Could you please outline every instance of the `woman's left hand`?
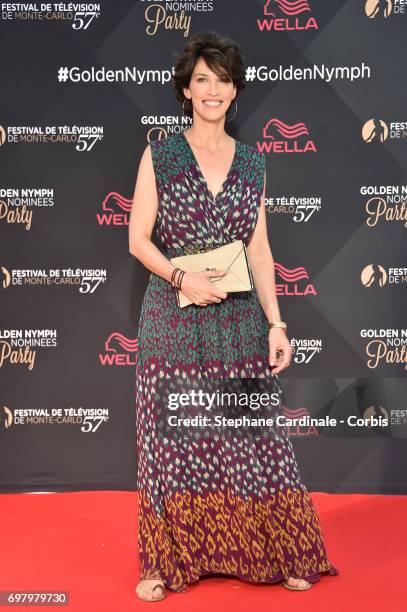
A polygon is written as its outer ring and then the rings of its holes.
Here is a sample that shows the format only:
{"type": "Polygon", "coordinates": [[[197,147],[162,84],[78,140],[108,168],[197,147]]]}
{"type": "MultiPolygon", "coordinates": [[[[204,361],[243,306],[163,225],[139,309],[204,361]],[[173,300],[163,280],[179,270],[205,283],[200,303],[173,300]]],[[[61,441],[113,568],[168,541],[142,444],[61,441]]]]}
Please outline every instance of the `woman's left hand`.
{"type": "Polygon", "coordinates": [[[271,328],[269,331],[269,362],[271,366],[277,363],[276,367],[273,367],[272,373],[277,374],[290,365],[292,354],[292,347],[286,335],[285,331],[281,328],[271,328]],[[276,355],[277,351],[280,351],[280,357],[276,355]]]}

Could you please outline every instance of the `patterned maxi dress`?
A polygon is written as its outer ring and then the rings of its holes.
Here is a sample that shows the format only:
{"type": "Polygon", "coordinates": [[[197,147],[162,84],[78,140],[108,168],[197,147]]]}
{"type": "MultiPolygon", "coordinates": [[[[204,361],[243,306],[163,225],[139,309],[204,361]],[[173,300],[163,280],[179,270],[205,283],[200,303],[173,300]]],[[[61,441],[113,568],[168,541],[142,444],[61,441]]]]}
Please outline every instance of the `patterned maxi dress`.
{"type": "MultiPolygon", "coordinates": [[[[281,435],[257,439],[252,436],[238,436],[229,431],[196,440],[192,435],[177,440],[161,434],[157,426],[156,385],[160,379],[189,375],[206,378],[266,378],[278,393],[282,393],[278,378],[269,367],[268,325],[256,291],[230,293],[223,301],[202,307],[193,304],[182,309],[177,306],[175,290],[167,281],[152,272],[142,303],[138,331],[138,349],[135,377],[138,467],[137,487],[139,496],[138,539],[141,578],[162,578],[169,590],[181,591],[204,574],[217,573],[232,575],[251,582],[272,583],[294,576],[316,583],[324,572],[336,576],[338,571],[328,560],[317,514],[299,473],[290,439],[284,427],[281,435]]],[[[247,245],[255,228],[264,181],[265,157],[254,148],[237,140],[234,158],[226,178],[215,198],[210,191],[186,137],[181,133],[151,142],[151,147],[159,204],[156,226],[159,247],[167,258],[216,247],[240,238],[247,245]]]]}

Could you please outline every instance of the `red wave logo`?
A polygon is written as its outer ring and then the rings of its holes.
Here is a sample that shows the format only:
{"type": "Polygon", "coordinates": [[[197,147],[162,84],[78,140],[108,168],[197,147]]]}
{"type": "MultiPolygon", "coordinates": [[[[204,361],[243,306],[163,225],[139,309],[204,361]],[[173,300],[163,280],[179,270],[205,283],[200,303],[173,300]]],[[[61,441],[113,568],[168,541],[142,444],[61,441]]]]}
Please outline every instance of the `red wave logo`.
{"type": "Polygon", "coordinates": [[[274,13],[268,11],[270,5],[272,1],[274,1],[283,13],[290,16],[295,15],[302,13],[306,11],[311,11],[309,3],[307,0],[268,0],[264,7],[264,15],[274,15],[274,13]]]}
{"type": "Polygon", "coordinates": [[[283,407],[283,416],[294,419],[300,418],[304,416],[309,416],[309,411],[305,408],[289,409],[284,406],[283,407]]]}
{"type": "Polygon", "coordinates": [[[117,332],[113,332],[108,338],[105,343],[105,351],[108,352],[109,351],[122,353],[125,352],[137,352],[138,348],[138,338],[130,340],[122,334],[117,332]]]}
{"type": "Polygon", "coordinates": [[[290,125],[275,117],[268,120],[265,124],[262,130],[262,138],[257,144],[259,151],[262,152],[277,154],[293,154],[313,152],[316,153],[317,149],[316,145],[311,137],[308,129],[304,122],[300,122],[290,125]]]}
{"type": "Polygon", "coordinates": [[[277,131],[285,138],[290,139],[295,139],[303,135],[309,135],[309,131],[303,122],[301,122],[291,125],[289,125],[280,120],[275,118],[269,120],[263,129],[263,138],[267,138],[276,139],[272,134],[268,134],[267,131],[275,127],[277,131]]]}
{"type": "Polygon", "coordinates": [[[302,266],[292,269],[287,268],[279,263],[275,262],[275,269],[283,280],[287,282],[295,282],[299,280],[304,278],[309,279],[309,276],[304,267],[302,266]]]}
{"type": "Polygon", "coordinates": [[[318,30],[319,26],[315,17],[309,14],[311,12],[310,3],[306,0],[268,0],[263,7],[263,19],[257,19],[257,25],[260,32],[299,31],[318,30]],[[272,9],[277,9],[277,15],[272,9]]]}
{"type": "MultiPolygon", "coordinates": [[[[305,424],[305,428],[298,423],[294,425],[293,424],[287,425],[287,427],[290,437],[298,437],[319,436],[319,432],[317,428],[313,425],[306,426],[305,424]]],[[[288,419],[299,419],[303,417],[309,417],[310,415],[309,411],[305,408],[301,407],[294,409],[289,409],[283,406],[283,416],[288,419]]]]}
{"type": "Polygon", "coordinates": [[[113,191],[108,194],[102,203],[102,208],[104,211],[113,212],[118,208],[125,212],[130,212],[132,205],[132,199],[125,198],[125,197],[118,193],[113,191]]]}

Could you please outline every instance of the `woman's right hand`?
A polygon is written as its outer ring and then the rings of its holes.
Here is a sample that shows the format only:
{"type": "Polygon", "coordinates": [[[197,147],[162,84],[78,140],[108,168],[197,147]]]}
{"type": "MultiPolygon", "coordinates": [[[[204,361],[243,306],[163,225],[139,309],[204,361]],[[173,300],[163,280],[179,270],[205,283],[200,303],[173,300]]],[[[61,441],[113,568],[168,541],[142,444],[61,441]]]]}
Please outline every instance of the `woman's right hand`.
{"type": "Polygon", "coordinates": [[[208,271],[204,270],[199,272],[185,272],[182,279],[181,286],[181,290],[194,304],[204,306],[211,303],[218,303],[227,297],[228,293],[216,288],[216,280],[210,281],[209,278],[221,278],[226,272],[226,270],[214,270],[208,271]]]}

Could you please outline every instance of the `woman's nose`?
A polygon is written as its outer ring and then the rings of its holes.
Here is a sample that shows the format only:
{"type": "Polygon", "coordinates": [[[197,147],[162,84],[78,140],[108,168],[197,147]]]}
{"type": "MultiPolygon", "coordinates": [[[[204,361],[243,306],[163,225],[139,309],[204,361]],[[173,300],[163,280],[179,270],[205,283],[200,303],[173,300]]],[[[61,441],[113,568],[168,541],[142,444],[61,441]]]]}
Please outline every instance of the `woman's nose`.
{"type": "Polygon", "coordinates": [[[209,84],[209,89],[208,93],[213,96],[215,97],[219,95],[218,88],[217,84],[216,83],[213,83],[209,84]]]}

